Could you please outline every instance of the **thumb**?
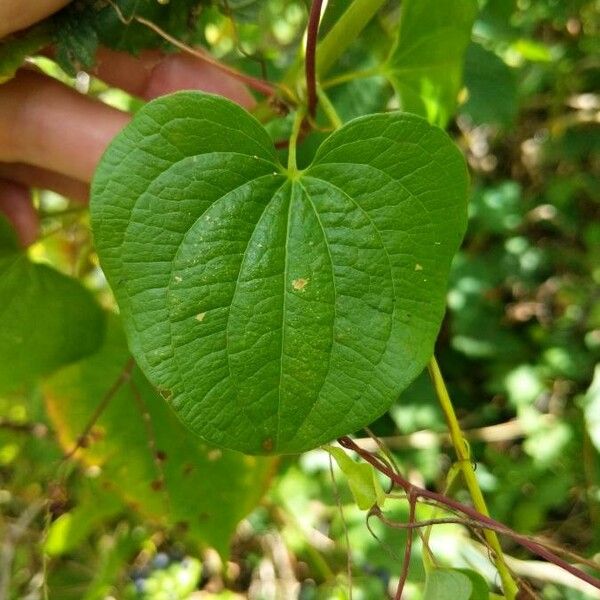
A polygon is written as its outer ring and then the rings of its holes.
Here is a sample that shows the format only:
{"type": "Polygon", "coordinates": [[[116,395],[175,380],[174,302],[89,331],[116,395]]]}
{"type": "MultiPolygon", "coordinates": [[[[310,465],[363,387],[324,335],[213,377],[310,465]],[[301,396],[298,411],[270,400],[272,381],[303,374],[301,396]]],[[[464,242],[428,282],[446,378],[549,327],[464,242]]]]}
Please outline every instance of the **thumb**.
{"type": "Polygon", "coordinates": [[[0,0],[0,38],[29,26],[39,21],[68,4],[70,0],[0,0]]]}

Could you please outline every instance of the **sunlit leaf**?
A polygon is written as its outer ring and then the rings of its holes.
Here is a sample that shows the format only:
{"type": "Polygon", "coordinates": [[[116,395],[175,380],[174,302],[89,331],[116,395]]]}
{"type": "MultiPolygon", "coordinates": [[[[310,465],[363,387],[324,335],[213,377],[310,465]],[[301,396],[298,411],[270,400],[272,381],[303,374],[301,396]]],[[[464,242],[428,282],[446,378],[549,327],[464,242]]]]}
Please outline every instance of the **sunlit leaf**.
{"type": "Polygon", "coordinates": [[[345,451],[340,448],[334,447],[326,447],[327,451],[332,455],[339,467],[347,478],[350,489],[359,508],[363,510],[369,510],[373,505],[383,506],[385,499],[385,494],[372,466],[365,463],[357,463],[348,456],[345,451]]]}
{"type": "MultiPolygon", "coordinates": [[[[76,456],[85,464],[99,469],[105,486],[123,496],[128,503],[150,519],[176,529],[200,543],[215,546],[222,554],[227,551],[229,539],[238,523],[255,505],[263,494],[274,467],[273,459],[256,458],[208,447],[182,426],[170,409],[148,383],[138,369],[134,367],[130,380],[125,377],[90,432],[82,450],[76,456]]],[[[47,408],[64,450],[71,450],[97,408],[125,371],[129,355],[123,334],[117,323],[112,322],[105,345],[97,354],[57,373],[45,385],[47,408]]]]}
{"type": "Polygon", "coordinates": [[[444,126],[453,114],[461,86],[464,55],[471,36],[471,30],[477,11],[477,0],[403,0],[397,41],[388,59],[387,73],[399,96],[401,109],[425,116],[433,123],[444,126]]]}

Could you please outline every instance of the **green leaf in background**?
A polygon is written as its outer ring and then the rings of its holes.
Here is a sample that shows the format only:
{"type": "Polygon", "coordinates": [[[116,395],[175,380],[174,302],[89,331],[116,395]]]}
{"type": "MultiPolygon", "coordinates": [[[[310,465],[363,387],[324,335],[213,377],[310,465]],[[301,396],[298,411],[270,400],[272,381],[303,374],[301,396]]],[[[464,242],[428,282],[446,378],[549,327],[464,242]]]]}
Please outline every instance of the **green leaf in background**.
{"type": "Polygon", "coordinates": [[[357,463],[349,457],[343,449],[336,447],[326,447],[326,449],[335,460],[339,467],[347,478],[350,489],[358,506],[362,510],[367,510],[376,504],[383,507],[385,500],[385,494],[381,485],[372,466],[365,463],[357,463]]]}
{"type": "Polygon", "coordinates": [[[473,588],[470,577],[458,570],[446,568],[434,568],[427,574],[423,600],[471,600],[472,596],[473,588]]]}
{"type": "Polygon", "coordinates": [[[386,73],[398,93],[402,110],[426,116],[429,121],[443,127],[453,115],[462,83],[464,55],[471,37],[471,29],[478,10],[476,0],[404,0],[402,4],[398,38],[387,61],[386,73]]]}
{"type": "Polygon", "coordinates": [[[169,401],[184,423],[209,442],[251,453],[301,452],[364,426],[385,411],[429,360],[443,315],[449,265],[465,230],[467,175],[463,157],[444,132],[416,116],[397,113],[373,115],[352,121],[325,140],[308,170],[287,172],[276,160],[274,147],[265,129],[242,108],[220,97],[183,91],[147,104],[107,150],[94,179],[91,208],[93,228],[101,262],[119,303],[133,354],[150,380],[169,401]]]}
{"type": "Polygon", "coordinates": [[[498,124],[506,127],[512,123],[518,110],[517,87],[517,82],[514,70],[510,67],[497,55],[493,52],[476,43],[471,43],[467,49],[465,62],[464,81],[468,94],[467,101],[460,107],[460,112],[469,116],[475,125],[485,123],[498,124]]]}
{"type": "MultiPolygon", "coordinates": [[[[125,381],[117,390],[90,433],[88,447],[79,450],[77,455],[84,464],[100,468],[103,482],[149,519],[179,530],[202,545],[211,545],[223,554],[227,553],[229,540],[240,520],[252,510],[266,489],[275,465],[274,459],[256,458],[208,447],[184,428],[166,404],[151,387],[138,369],[134,367],[130,381],[125,381]]],[[[72,449],[98,405],[123,372],[130,355],[120,325],[113,319],[108,330],[106,343],[98,353],[55,374],[44,386],[47,409],[62,446],[67,451],[72,449]]]]}
{"type": "Polygon", "coordinates": [[[482,575],[471,569],[461,569],[456,569],[456,571],[469,578],[472,588],[472,590],[468,600],[489,600],[490,596],[488,585],[482,575]]]}
{"type": "Polygon", "coordinates": [[[77,281],[45,265],[31,262],[25,252],[16,247],[16,239],[0,217],[0,313],[2,317],[2,326],[0,330],[0,391],[7,391],[29,382],[64,365],[77,360],[94,352],[102,342],[104,327],[103,313],[90,292],[77,281]]]}
{"type": "Polygon", "coordinates": [[[69,511],[62,514],[51,523],[43,543],[44,551],[47,555],[52,557],[64,555],[73,551],[93,533],[95,529],[99,527],[101,523],[123,511],[123,503],[115,493],[105,489],[93,479],[87,479],[85,488],[77,496],[77,505],[69,511]]]}
{"type": "Polygon", "coordinates": [[[587,431],[590,438],[597,451],[600,452],[600,364],[595,367],[593,380],[584,397],[583,402],[583,407],[587,431]]]}
{"type": "Polygon", "coordinates": [[[49,28],[46,24],[38,27],[31,28],[25,35],[14,36],[10,36],[0,41],[0,84],[4,83],[12,78],[23,63],[25,58],[40,51],[50,41],[49,28]]]}

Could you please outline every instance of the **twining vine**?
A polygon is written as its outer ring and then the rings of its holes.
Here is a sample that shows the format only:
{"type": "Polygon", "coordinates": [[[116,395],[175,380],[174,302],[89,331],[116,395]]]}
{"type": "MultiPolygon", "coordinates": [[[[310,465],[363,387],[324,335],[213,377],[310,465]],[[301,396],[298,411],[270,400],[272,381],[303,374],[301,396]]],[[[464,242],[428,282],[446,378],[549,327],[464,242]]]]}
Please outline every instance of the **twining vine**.
{"type": "MultiPolygon", "coordinates": [[[[506,536],[529,552],[549,561],[600,590],[600,580],[564,560],[545,545],[527,536],[522,535],[490,517],[472,465],[472,461],[436,359],[432,358],[427,367],[448,426],[450,437],[457,456],[457,463],[475,507],[459,502],[447,495],[415,485],[405,478],[393,462],[363,448],[348,436],[342,436],[337,440],[342,447],[355,453],[390,481],[393,488],[399,488],[408,504],[408,522],[399,524],[387,518],[379,505],[373,504],[367,518],[377,518],[388,526],[405,529],[407,533],[404,555],[395,596],[396,600],[402,598],[408,576],[415,531],[440,524],[457,523],[482,531],[487,545],[490,549],[507,599],[515,598],[518,587],[506,563],[497,534],[506,536]],[[437,517],[422,521],[415,520],[418,502],[427,502],[452,513],[453,517],[437,517]]],[[[372,69],[338,76],[321,85],[320,80],[383,4],[383,0],[354,0],[322,41],[318,40],[319,24],[323,7],[323,0],[313,0],[309,9],[304,58],[304,94],[296,87],[298,66],[294,64],[279,85],[248,75],[221,63],[208,54],[185,44],[153,22],[136,14],[126,18],[116,3],[108,0],[124,24],[134,21],[149,29],[177,48],[235,78],[266,98],[257,111],[258,115],[278,110],[282,112],[295,111],[290,137],[285,142],[289,147],[287,168],[290,173],[297,173],[297,148],[311,128],[316,128],[317,108],[321,108],[335,130],[342,128],[342,120],[324,90],[352,78],[375,73],[372,69]]],[[[141,394],[130,378],[135,362],[131,358],[100,402],[71,449],[65,453],[64,460],[68,460],[87,445],[89,433],[121,386],[128,381],[142,416],[150,450],[159,476],[153,484],[156,489],[163,488],[165,481],[161,457],[156,445],[156,438],[141,394]]],[[[352,564],[349,556],[347,569],[349,582],[352,586],[352,564]]],[[[334,490],[338,501],[337,488],[334,478],[334,490]]]]}

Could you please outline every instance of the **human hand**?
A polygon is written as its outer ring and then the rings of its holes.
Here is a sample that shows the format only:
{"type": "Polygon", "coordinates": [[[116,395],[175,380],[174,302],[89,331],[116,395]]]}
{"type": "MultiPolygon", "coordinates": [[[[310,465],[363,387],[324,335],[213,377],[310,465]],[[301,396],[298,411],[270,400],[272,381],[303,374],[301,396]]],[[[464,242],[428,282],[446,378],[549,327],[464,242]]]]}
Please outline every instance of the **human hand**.
{"type": "MultiPolygon", "coordinates": [[[[0,86],[0,210],[13,225],[23,245],[30,245],[38,236],[39,220],[31,201],[30,187],[49,189],[76,201],[87,202],[89,186],[95,167],[108,143],[129,121],[130,115],[83,95],[51,78],[31,69],[22,69],[14,79],[0,86]]],[[[197,89],[223,95],[247,107],[254,102],[244,85],[213,66],[188,55],[180,54],[164,55],[157,51],[148,51],[137,57],[101,48],[98,54],[93,74],[110,85],[147,100],[181,89],[197,89]]],[[[67,4],[69,0],[4,0],[0,5],[0,38],[33,24],[67,4]]]]}

